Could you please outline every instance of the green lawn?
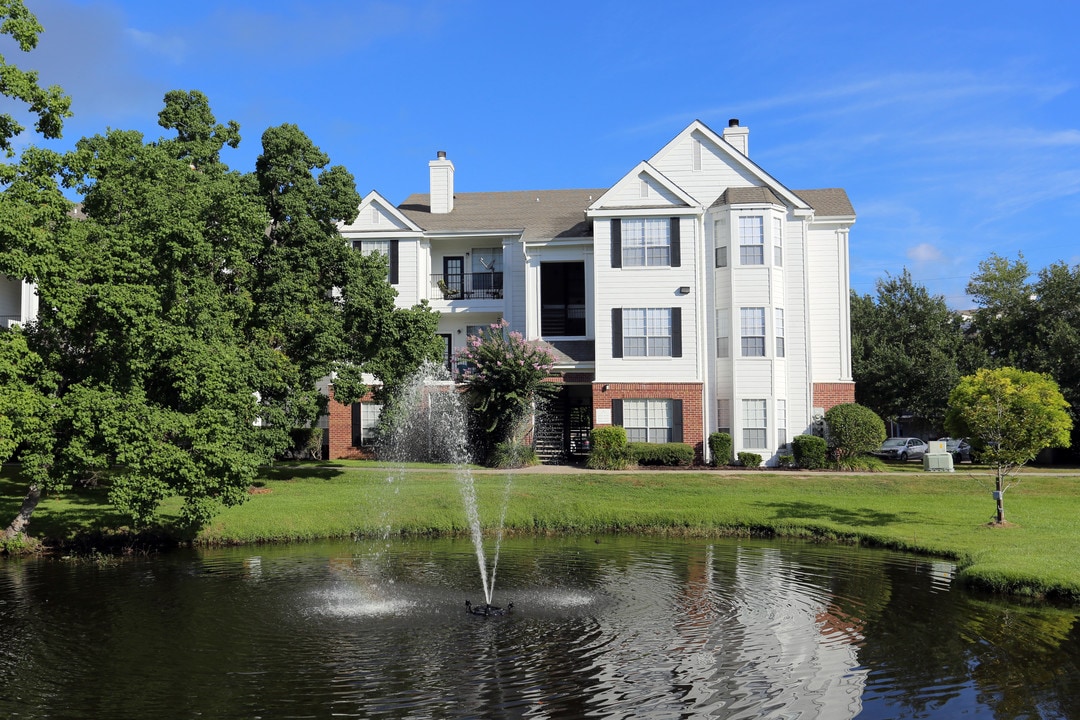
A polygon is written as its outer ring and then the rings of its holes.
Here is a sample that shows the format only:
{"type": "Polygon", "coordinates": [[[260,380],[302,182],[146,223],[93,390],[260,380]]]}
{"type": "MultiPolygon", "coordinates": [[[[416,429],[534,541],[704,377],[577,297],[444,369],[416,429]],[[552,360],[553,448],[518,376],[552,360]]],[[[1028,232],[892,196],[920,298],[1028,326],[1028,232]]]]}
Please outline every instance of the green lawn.
{"type": "MultiPolygon", "coordinates": [[[[654,471],[562,474],[520,471],[513,474],[506,520],[508,532],[537,534],[627,532],[698,535],[721,534],[771,534],[865,543],[940,555],[956,559],[967,582],[1000,591],[1080,599],[1080,474],[1028,470],[1021,484],[1006,495],[1007,528],[989,528],[994,509],[985,472],[967,468],[953,474],[913,472],[914,466],[876,474],[765,472],[676,472],[654,471]]],[[[366,464],[341,462],[315,465],[284,465],[267,474],[245,504],[222,512],[196,539],[205,544],[288,541],[357,535],[464,533],[466,523],[458,484],[452,470],[426,467],[395,471],[366,464]]],[[[44,500],[31,522],[32,535],[64,538],[84,530],[107,530],[117,522],[102,505],[103,491],[76,493],[44,500]]],[[[474,470],[482,517],[489,526],[496,522],[508,475],[474,470]]],[[[17,486],[6,474],[0,481],[0,511],[6,521],[18,507],[17,486]]]]}

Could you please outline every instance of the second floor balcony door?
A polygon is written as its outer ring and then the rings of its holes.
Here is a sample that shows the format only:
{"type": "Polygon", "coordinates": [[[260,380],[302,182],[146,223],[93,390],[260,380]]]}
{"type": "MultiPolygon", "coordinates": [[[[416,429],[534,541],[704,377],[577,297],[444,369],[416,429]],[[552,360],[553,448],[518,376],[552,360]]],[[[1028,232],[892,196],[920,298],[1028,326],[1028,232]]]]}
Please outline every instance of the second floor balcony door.
{"type": "Polygon", "coordinates": [[[452,299],[463,297],[464,287],[465,265],[463,256],[448,256],[443,259],[443,286],[444,299],[452,299]]]}

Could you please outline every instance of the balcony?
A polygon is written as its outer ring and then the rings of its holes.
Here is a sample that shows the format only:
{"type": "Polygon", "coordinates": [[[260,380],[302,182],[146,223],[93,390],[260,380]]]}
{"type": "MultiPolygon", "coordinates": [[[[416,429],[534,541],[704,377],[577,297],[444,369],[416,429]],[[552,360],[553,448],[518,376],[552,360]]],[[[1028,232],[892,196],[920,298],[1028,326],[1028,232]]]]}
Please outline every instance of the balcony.
{"type": "Polygon", "coordinates": [[[494,271],[478,273],[461,273],[451,274],[445,273],[431,274],[428,293],[430,298],[449,301],[464,300],[503,300],[503,273],[494,271]]]}

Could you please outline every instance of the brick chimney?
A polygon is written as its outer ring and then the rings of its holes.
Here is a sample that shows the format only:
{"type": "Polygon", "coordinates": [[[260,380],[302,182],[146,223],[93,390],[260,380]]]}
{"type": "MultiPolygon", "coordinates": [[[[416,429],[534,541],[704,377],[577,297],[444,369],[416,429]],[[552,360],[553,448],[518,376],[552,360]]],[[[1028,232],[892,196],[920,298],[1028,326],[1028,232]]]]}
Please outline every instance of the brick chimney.
{"type": "Polygon", "coordinates": [[[739,119],[733,118],[729,120],[728,125],[723,131],[722,138],[745,156],[749,157],[748,146],[748,141],[749,129],[745,127],[740,126],[739,119]]]}
{"type": "Polygon", "coordinates": [[[430,206],[432,214],[446,214],[452,212],[454,205],[454,175],[455,169],[453,163],[447,159],[445,151],[438,151],[436,160],[429,161],[430,191],[430,206]]]}

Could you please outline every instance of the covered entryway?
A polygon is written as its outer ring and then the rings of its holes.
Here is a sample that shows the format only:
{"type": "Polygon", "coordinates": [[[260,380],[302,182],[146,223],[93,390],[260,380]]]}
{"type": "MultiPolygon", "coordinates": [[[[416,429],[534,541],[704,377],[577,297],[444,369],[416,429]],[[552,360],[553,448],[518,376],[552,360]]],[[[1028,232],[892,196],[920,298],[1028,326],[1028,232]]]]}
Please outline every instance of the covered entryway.
{"type": "Polygon", "coordinates": [[[592,414],[592,385],[563,385],[557,395],[547,400],[543,409],[538,413],[534,437],[534,445],[538,456],[544,464],[562,464],[584,460],[588,456],[592,414]]]}

